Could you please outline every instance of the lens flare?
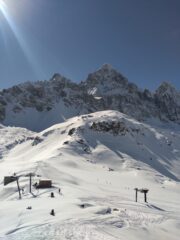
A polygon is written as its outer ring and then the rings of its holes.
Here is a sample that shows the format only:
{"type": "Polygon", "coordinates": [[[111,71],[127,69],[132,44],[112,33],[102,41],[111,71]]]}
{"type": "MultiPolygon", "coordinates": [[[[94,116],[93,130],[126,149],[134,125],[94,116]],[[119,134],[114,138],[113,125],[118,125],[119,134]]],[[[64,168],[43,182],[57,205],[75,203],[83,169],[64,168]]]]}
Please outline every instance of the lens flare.
{"type": "Polygon", "coordinates": [[[4,10],[5,4],[3,0],[0,0],[0,10],[3,14],[4,10]]]}
{"type": "Polygon", "coordinates": [[[0,12],[8,24],[15,37],[23,52],[25,56],[33,70],[38,78],[43,75],[41,74],[40,73],[40,69],[41,69],[37,62],[35,56],[34,58],[33,52],[30,48],[27,43],[24,39],[23,35],[20,30],[17,26],[14,20],[9,13],[8,5],[7,4],[4,0],[0,0],[0,12]]]}

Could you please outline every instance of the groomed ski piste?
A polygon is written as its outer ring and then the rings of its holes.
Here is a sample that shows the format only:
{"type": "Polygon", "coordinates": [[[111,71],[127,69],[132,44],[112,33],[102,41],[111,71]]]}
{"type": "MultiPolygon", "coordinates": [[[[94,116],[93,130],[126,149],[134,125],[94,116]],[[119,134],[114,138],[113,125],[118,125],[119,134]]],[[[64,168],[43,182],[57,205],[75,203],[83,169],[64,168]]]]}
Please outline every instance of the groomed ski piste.
{"type": "Polygon", "coordinates": [[[7,240],[21,240],[25,239],[52,240],[113,240],[117,239],[126,240],[147,239],[178,240],[180,233],[180,186],[179,182],[180,176],[180,129],[178,125],[158,123],[152,120],[150,124],[141,123],[121,113],[114,111],[103,111],[71,118],[63,123],[57,124],[39,133],[20,128],[0,126],[0,133],[0,239],[7,240]],[[33,193],[29,193],[29,178],[25,176],[30,172],[35,175],[32,179],[33,184],[41,179],[52,179],[52,188],[42,189],[31,188],[33,193]],[[19,177],[20,188],[23,188],[22,199],[19,198],[16,182],[12,182],[5,186],[3,182],[4,176],[9,176],[15,174],[19,177]],[[148,188],[147,203],[145,203],[143,193],[138,192],[138,202],[135,202],[135,188],[148,188]],[[54,209],[55,217],[49,213],[54,209]],[[55,198],[50,198],[53,191],[55,198]]]}

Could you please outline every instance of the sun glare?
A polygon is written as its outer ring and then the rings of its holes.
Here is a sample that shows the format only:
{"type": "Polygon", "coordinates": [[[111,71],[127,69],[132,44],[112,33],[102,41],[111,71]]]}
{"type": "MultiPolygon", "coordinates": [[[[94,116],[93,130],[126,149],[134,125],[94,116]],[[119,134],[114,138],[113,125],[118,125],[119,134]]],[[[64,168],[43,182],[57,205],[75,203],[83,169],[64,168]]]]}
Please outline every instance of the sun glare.
{"type": "Polygon", "coordinates": [[[4,0],[0,0],[0,9],[4,4],[4,0]]]}
{"type": "Polygon", "coordinates": [[[5,14],[6,5],[4,1],[4,0],[0,0],[0,11],[4,16],[5,14]]]}
{"type": "Polygon", "coordinates": [[[4,4],[3,0],[0,0],[0,9],[1,9],[3,4],[4,4]]]}
{"type": "Polygon", "coordinates": [[[32,50],[31,51],[30,47],[26,41],[26,40],[20,29],[16,23],[16,20],[11,13],[11,9],[8,3],[4,0],[0,0],[0,13],[8,25],[15,38],[24,54],[27,60],[38,77],[39,69],[39,68],[32,50]]]}

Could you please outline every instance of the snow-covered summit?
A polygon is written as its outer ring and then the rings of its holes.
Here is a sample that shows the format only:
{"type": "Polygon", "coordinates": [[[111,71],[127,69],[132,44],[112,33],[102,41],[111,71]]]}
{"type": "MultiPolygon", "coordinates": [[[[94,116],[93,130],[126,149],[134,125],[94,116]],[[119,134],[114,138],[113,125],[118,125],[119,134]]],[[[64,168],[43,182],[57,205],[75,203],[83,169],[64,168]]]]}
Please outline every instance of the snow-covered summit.
{"type": "MultiPolygon", "coordinates": [[[[121,168],[126,166],[135,168],[142,165],[146,170],[147,166],[161,173],[161,174],[176,180],[180,181],[180,176],[179,153],[176,149],[180,149],[179,136],[180,127],[177,126],[173,129],[169,130],[163,127],[161,128],[153,127],[149,125],[141,123],[130,117],[117,111],[107,111],[102,111],[76,117],[70,119],[63,123],[55,125],[43,131],[39,136],[58,136],[59,134],[68,137],[64,141],[67,147],[73,151],[71,152],[77,152],[81,155],[86,154],[90,154],[92,159],[98,159],[100,155],[96,155],[100,143],[107,147],[101,152],[104,156],[104,151],[107,151],[109,155],[109,162],[105,161],[104,164],[111,168],[112,167],[119,166],[116,168],[121,168]],[[135,159],[130,163],[126,162],[127,157],[129,159],[135,159]],[[117,156],[122,156],[118,158],[121,164],[117,163],[117,156]]],[[[103,157],[102,155],[102,163],[103,161],[103,157]]]]}

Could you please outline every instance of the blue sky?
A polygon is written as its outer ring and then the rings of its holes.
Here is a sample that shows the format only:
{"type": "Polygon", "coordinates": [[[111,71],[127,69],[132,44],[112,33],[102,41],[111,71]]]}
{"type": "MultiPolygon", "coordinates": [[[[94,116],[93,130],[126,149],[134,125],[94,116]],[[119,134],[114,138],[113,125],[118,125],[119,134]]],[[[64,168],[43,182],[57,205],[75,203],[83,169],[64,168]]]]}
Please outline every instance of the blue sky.
{"type": "Polygon", "coordinates": [[[78,82],[86,79],[88,73],[92,72],[105,63],[109,63],[122,73],[131,81],[144,88],[156,89],[162,81],[169,81],[180,90],[180,0],[15,0],[4,0],[6,7],[0,8],[0,89],[8,87],[21,82],[49,79],[53,74],[58,72],[73,80],[78,82]]]}

